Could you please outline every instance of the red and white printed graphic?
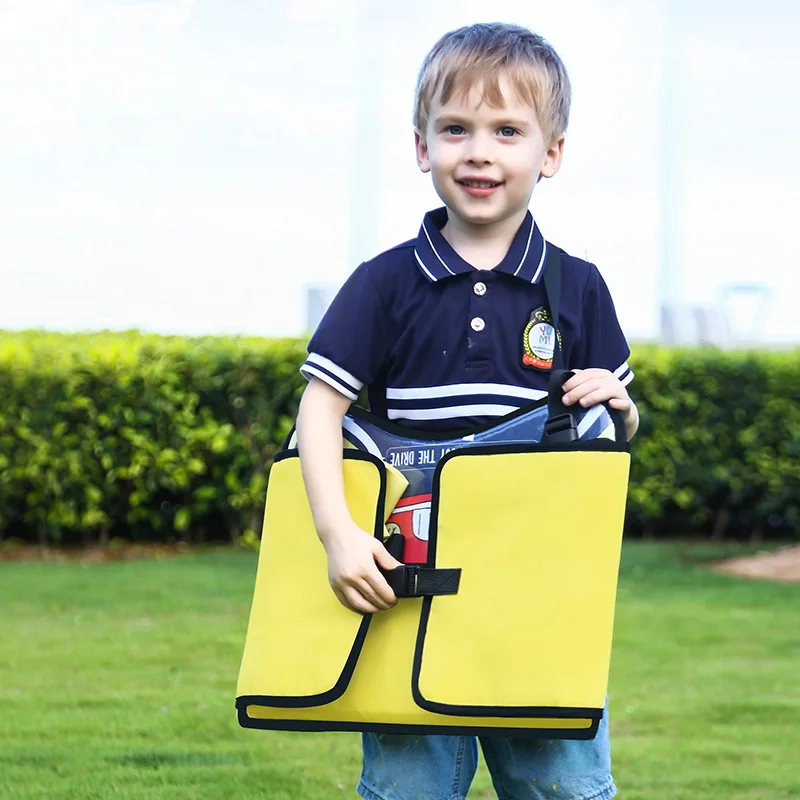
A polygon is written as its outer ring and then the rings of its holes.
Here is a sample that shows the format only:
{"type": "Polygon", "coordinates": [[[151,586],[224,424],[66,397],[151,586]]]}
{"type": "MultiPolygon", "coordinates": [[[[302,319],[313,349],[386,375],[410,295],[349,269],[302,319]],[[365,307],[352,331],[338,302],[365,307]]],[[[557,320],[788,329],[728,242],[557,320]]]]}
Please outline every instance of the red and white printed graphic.
{"type": "Polygon", "coordinates": [[[425,563],[427,559],[427,545],[428,541],[431,509],[431,494],[421,494],[413,496],[405,497],[400,500],[387,521],[386,527],[389,534],[402,533],[405,539],[405,545],[402,559],[404,563],[413,564],[425,563]]]}

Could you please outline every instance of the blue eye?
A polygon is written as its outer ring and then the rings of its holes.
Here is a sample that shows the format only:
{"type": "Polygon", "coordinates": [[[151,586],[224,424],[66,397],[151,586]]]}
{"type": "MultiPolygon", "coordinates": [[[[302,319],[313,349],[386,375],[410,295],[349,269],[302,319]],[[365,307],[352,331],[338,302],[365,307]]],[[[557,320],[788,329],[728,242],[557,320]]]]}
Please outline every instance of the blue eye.
{"type": "Polygon", "coordinates": [[[465,134],[465,129],[460,125],[455,124],[447,126],[446,130],[449,134],[459,136],[465,134]]]}
{"type": "Polygon", "coordinates": [[[516,129],[510,126],[505,126],[500,128],[498,132],[503,137],[509,138],[514,136],[517,132],[516,129]]]}

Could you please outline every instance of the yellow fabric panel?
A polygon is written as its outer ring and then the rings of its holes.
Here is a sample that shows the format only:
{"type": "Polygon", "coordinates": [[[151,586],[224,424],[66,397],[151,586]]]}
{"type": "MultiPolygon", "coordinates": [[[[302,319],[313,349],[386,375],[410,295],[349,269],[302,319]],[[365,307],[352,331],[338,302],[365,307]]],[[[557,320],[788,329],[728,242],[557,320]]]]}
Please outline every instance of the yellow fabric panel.
{"type": "Polygon", "coordinates": [[[625,452],[559,452],[467,455],[452,458],[442,467],[435,555],[438,567],[462,567],[459,594],[432,599],[418,687],[426,700],[438,703],[495,707],[553,706],[567,708],[602,708],[606,694],[622,530],[630,457],[625,452]]]}
{"type": "MultiPolygon", "coordinates": [[[[252,612],[237,692],[238,696],[279,695],[311,696],[329,690],[337,681],[363,618],[339,605],[328,585],[324,550],[316,538],[297,457],[278,462],[272,468],[252,612]],[[285,530],[294,532],[294,536],[280,536],[285,530]]],[[[422,725],[477,725],[482,727],[587,729],[592,719],[502,719],[457,717],[427,712],[416,705],[411,693],[411,673],[422,599],[404,599],[392,610],[373,616],[366,640],[346,694],[326,705],[296,709],[249,705],[246,713],[254,719],[295,720],[422,725]]],[[[373,515],[378,495],[377,469],[371,463],[347,460],[344,467],[349,507],[364,528],[369,529],[370,508],[373,515]]],[[[386,517],[405,488],[405,477],[389,466],[386,517]]]]}
{"type": "MultiPolygon", "coordinates": [[[[386,723],[390,724],[501,727],[528,729],[535,728],[556,728],[576,730],[589,728],[593,720],[523,719],[502,719],[459,717],[428,712],[418,707],[411,694],[411,680],[412,664],[422,599],[403,599],[392,609],[373,616],[362,653],[347,691],[341,698],[323,706],[304,709],[285,709],[252,705],[248,706],[248,715],[256,719],[386,723]]],[[[451,665],[451,673],[459,672],[458,664],[454,661],[451,665]]]]}
{"type": "MultiPolygon", "coordinates": [[[[625,452],[535,453],[458,456],[445,464],[440,486],[437,566],[463,568],[459,594],[433,598],[420,679],[421,694],[434,703],[475,706],[552,706],[564,708],[602,708],[606,689],[616,580],[629,457],[625,452]]],[[[324,550],[316,537],[297,457],[275,463],[271,475],[253,606],[237,692],[238,696],[313,696],[329,691],[338,680],[364,618],[340,606],[328,584],[324,550]]],[[[418,707],[411,693],[411,677],[422,599],[402,599],[395,609],[373,616],[364,645],[345,695],[324,705],[295,709],[249,704],[246,712],[252,719],[421,726],[580,730],[590,728],[592,719],[473,717],[427,711],[418,707]]],[[[346,497],[355,519],[365,530],[373,531],[378,513],[386,518],[405,488],[405,478],[393,468],[368,461],[345,459],[346,497]],[[385,470],[389,487],[384,509],[377,509],[381,470],[385,470]]]]}
{"type": "MultiPolygon", "coordinates": [[[[239,695],[311,696],[329,691],[338,681],[364,617],[341,606],[328,584],[326,552],[317,537],[303,482],[299,457],[290,457],[275,463],[271,469],[253,602],[237,690],[239,695]]],[[[343,462],[346,498],[350,512],[358,525],[371,534],[374,530],[377,516],[386,519],[404,490],[407,482],[400,472],[374,462],[346,458],[343,462]],[[386,504],[382,510],[377,507],[380,491],[381,469],[387,472],[386,504]]]]}

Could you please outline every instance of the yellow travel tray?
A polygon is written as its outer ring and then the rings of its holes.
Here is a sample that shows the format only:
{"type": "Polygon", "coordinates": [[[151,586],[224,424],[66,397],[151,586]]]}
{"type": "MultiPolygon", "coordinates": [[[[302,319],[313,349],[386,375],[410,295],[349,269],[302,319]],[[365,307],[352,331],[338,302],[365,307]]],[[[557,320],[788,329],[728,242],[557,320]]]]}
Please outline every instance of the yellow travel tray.
{"type": "MultiPolygon", "coordinates": [[[[271,470],[254,596],[237,690],[238,720],[243,727],[290,730],[343,730],[412,733],[445,733],[587,739],[596,734],[607,691],[617,580],[629,466],[628,444],[616,437],[547,444],[536,443],[463,446],[446,453],[435,466],[426,565],[402,567],[402,588],[425,596],[401,598],[391,610],[368,616],[343,608],[328,585],[326,552],[316,536],[296,449],[280,452],[271,470]]],[[[402,474],[371,452],[344,450],[345,498],[358,526],[384,539],[386,521],[407,486],[402,474]]]]}

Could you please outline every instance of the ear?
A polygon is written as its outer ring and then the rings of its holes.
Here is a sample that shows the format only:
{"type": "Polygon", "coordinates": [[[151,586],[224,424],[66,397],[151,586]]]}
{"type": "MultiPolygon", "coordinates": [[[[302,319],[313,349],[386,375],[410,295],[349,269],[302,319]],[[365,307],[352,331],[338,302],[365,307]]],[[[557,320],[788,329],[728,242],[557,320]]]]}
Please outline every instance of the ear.
{"type": "Polygon", "coordinates": [[[415,139],[416,159],[420,170],[424,173],[430,172],[430,162],[428,149],[423,134],[417,129],[415,129],[414,134],[415,139]]]}
{"type": "Polygon", "coordinates": [[[563,155],[563,150],[566,137],[562,136],[551,144],[546,152],[540,175],[547,178],[553,177],[558,171],[560,167],[563,155]]]}

